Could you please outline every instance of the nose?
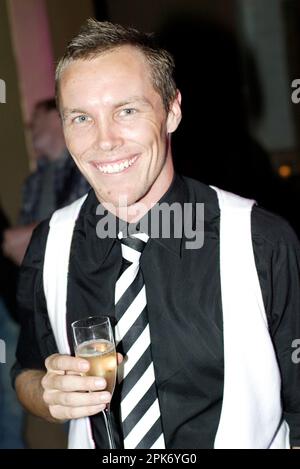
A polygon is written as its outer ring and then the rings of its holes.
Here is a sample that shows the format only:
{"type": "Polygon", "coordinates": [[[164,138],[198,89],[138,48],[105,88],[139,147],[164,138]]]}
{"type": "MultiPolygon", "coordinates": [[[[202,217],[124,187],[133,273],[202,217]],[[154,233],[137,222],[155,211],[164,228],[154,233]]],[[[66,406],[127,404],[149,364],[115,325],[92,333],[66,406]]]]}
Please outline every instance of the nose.
{"type": "Polygon", "coordinates": [[[102,120],[98,124],[97,128],[97,132],[94,146],[96,150],[100,149],[105,152],[110,152],[118,147],[122,145],[122,140],[123,140],[117,125],[112,121],[107,121],[102,120]]]}

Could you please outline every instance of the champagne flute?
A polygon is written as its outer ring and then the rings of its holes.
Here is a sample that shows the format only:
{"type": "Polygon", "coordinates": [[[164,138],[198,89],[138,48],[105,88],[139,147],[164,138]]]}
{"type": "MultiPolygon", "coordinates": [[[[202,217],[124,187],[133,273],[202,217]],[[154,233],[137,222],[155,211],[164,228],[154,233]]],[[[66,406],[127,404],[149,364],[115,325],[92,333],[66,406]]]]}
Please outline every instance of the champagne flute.
{"type": "MultiPolygon", "coordinates": [[[[117,358],[113,332],[109,317],[105,316],[101,317],[89,317],[72,323],[73,336],[74,340],[75,355],[88,361],[90,365],[89,371],[83,375],[101,377],[105,378],[107,385],[106,390],[113,394],[116,382],[117,366],[117,358]]],[[[112,422],[110,408],[110,404],[107,404],[103,414],[109,442],[110,449],[116,449],[113,435],[112,422]]]]}

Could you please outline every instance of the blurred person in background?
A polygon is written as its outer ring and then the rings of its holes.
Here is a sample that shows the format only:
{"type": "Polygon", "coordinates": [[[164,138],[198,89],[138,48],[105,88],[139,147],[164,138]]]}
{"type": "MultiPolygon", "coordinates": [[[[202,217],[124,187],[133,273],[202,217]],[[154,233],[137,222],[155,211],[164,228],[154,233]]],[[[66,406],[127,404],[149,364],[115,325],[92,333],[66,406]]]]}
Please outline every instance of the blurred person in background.
{"type": "MultiPolygon", "coordinates": [[[[16,315],[15,298],[17,271],[15,264],[5,257],[0,248],[0,269],[1,273],[0,296],[0,339],[5,342],[5,363],[0,362],[0,449],[15,449],[24,448],[23,434],[24,412],[14,392],[11,387],[9,373],[14,361],[15,348],[19,331],[19,327],[16,321],[16,315]]],[[[2,239],[3,232],[9,225],[8,220],[0,206],[0,239],[2,239]]]]}
{"type": "Polygon", "coordinates": [[[34,110],[30,127],[32,135],[32,141],[36,162],[36,170],[28,176],[23,187],[22,203],[18,226],[7,229],[4,233],[3,249],[5,254],[19,266],[22,261],[34,228],[39,222],[48,217],[57,209],[69,204],[84,194],[90,189],[88,184],[75,165],[66,148],[59,114],[56,109],[56,104],[54,98],[37,103],[34,110]]]}
{"type": "MultiPolygon", "coordinates": [[[[40,221],[50,216],[55,210],[68,204],[84,194],[90,189],[88,184],[75,165],[66,148],[60,119],[54,99],[48,99],[36,104],[30,125],[36,168],[24,182],[21,208],[17,227],[3,226],[3,233],[1,240],[5,263],[3,270],[7,279],[8,265],[16,269],[21,263],[35,227],[40,221]]],[[[26,441],[30,447],[64,447],[64,433],[62,429],[58,432],[53,429],[49,432],[46,425],[33,418],[28,418],[26,425],[26,441]],[[53,436],[49,439],[49,433],[53,436]]],[[[0,418],[4,430],[7,426],[19,434],[20,420],[17,415],[19,407],[16,400],[15,393],[12,391],[8,374],[0,378],[1,395],[0,418]],[[9,398],[13,401],[12,406],[6,403],[9,398]],[[14,414],[9,411],[14,408],[14,414]]],[[[9,366],[3,367],[3,372],[11,368],[17,341],[18,327],[8,317],[0,298],[1,320],[0,334],[6,341],[9,366]]],[[[0,448],[20,447],[20,443],[13,441],[9,447],[9,431],[5,430],[7,437],[2,436],[2,428],[0,422],[0,448]]],[[[11,306],[9,310],[14,314],[15,308],[14,303],[16,295],[15,280],[6,290],[10,289],[11,306]]]]}

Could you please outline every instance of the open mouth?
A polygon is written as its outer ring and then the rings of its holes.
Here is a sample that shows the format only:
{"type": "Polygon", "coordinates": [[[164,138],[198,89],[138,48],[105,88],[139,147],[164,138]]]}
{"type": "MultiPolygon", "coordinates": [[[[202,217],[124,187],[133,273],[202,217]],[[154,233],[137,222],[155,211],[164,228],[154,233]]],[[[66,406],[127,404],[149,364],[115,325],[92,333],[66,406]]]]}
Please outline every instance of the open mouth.
{"type": "Polygon", "coordinates": [[[135,156],[131,158],[122,160],[118,163],[104,164],[94,163],[94,165],[101,173],[108,174],[115,174],[120,173],[124,171],[134,164],[138,157],[138,155],[135,156]]]}

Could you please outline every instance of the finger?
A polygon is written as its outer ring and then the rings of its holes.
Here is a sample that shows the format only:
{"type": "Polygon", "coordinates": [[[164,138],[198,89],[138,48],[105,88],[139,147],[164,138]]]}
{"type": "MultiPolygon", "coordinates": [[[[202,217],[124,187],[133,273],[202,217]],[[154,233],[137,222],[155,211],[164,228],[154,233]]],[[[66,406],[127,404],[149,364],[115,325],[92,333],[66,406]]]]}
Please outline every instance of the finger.
{"type": "Polygon", "coordinates": [[[69,355],[54,354],[50,356],[46,359],[45,364],[47,370],[52,371],[61,371],[65,372],[66,371],[83,372],[87,372],[89,368],[89,362],[81,358],[69,356],[69,355]]]}
{"type": "Polygon", "coordinates": [[[123,355],[119,353],[117,353],[117,361],[119,366],[122,362],[123,360],[123,355]]]}
{"type": "Polygon", "coordinates": [[[64,391],[64,392],[81,391],[95,391],[104,390],[107,386],[106,379],[99,377],[92,377],[73,375],[60,375],[55,372],[48,372],[45,376],[42,381],[42,385],[44,389],[64,391]]]}
{"type": "Polygon", "coordinates": [[[67,407],[83,407],[98,406],[104,404],[108,404],[111,400],[112,395],[108,392],[84,392],[86,393],[78,392],[63,392],[46,390],[43,395],[43,399],[49,406],[55,405],[59,405],[67,407]]]}
{"type": "Polygon", "coordinates": [[[106,405],[102,404],[103,405],[84,407],[66,407],[58,405],[50,406],[49,409],[51,415],[56,419],[62,420],[69,419],[67,420],[91,416],[97,414],[105,409],[106,405]]]}

